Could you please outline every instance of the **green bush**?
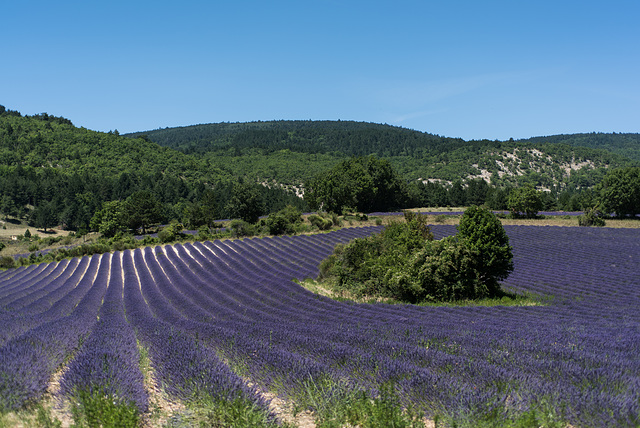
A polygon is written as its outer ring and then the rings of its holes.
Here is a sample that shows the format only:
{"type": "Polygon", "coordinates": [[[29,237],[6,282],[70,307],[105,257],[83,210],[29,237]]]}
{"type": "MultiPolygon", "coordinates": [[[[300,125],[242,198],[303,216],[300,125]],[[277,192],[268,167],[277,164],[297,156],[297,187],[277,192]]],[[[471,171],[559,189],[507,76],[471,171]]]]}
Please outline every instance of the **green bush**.
{"type": "Polygon", "coordinates": [[[163,243],[168,243],[173,242],[177,240],[181,237],[181,232],[183,229],[183,225],[177,222],[173,222],[158,232],[158,236],[159,240],[163,243]]]}
{"type": "Polygon", "coordinates": [[[507,236],[498,219],[489,210],[473,206],[466,210],[461,219],[457,235],[435,242],[424,216],[410,212],[405,213],[406,223],[393,222],[380,234],[354,240],[348,244],[337,246],[333,254],[321,263],[319,279],[327,281],[337,291],[346,291],[357,297],[382,297],[412,303],[432,301],[449,301],[500,296],[499,281],[506,278],[513,269],[512,255],[507,236]]]}
{"type": "Polygon", "coordinates": [[[4,256],[0,258],[0,268],[5,269],[7,269],[15,267],[15,261],[13,257],[9,256],[4,256]]]}
{"type": "Polygon", "coordinates": [[[518,218],[522,217],[531,218],[535,218],[544,205],[543,197],[542,193],[536,190],[531,186],[524,186],[526,187],[515,188],[510,191],[507,202],[508,208],[513,218],[518,218]]]}
{"type": "Polygon", "coordinates": [[[332,219],[315,214],[313,214],[308,217],[308,220],[311,224],[313,226],[320,230],[329,230],[334,224],[332,219]]]}
{"type": "Polygon", "coordinates": [[[602,227],[606,225],[603,215],[597,208],[593,208],[588,210],[582,215],[578,216],[578,222],[579,226],[591,227],[590,226],[602,227]]]}
{"type": "Polygon", "coordinates": [[[238,237],[251,236],[255,235],[256,230],[255,226],[243,220],[236,219],[230,222],[229,227],[233,236],[238,237]]]}
{"type": "Polygon", "coordinates": [[[297,226],[302,223],[301,211],[290,205],[275,213],[270,214],[266,220],[265,223],[269,234],[274,235],[291,234],[295,234],[297,226]]]}

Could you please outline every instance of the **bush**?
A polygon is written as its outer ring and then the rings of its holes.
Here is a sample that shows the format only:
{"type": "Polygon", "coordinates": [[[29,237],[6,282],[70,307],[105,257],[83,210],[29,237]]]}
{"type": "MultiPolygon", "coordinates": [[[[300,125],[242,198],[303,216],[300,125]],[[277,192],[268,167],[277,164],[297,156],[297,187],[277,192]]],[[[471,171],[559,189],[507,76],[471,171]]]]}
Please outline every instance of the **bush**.
{"type": "Polygon", "coordinates": [[[479,280],[485,284],[488,290],[487,298],[494,295],[499,291],[499,281],[506,279],[513,270],[513,256],[508,237],[498,218],[488,209],[473,206],[466,209],[459,223],[457,237],[466,247],[475,252],[478,263],[478,270],[479,280]]]}
{"type": "Polygon", "coordinates": [[[183,229],[183,225],[177,222],[173,222],[158,232],[158,236],[159,240],[163,243],[168,243],[173,242],[177,240],[181,237],[181,232],[183,229]]]}
{"type": "Polygon", "coordinates": [[[409,212],[405,213],[406,223],[392,222],[381,234],[354,240],[348,244],[337,246],[333,254],[321,263],[319,279],[327,281],[338,291],[347,291],[357,297],[383,297],[411,303],[430,301],[450,301],[462,299],[475,299],[500,296],[499,281],[506,278],[513,269],[511,248],[507,236],[498,219],[489,210],[473,206],[466,210],[461,219],[457,235],[434,241],[425,216],[409,212]]]}
{"type": "Polygon", "coordinates": [[[255,226],[243,220],[236,219],[230,222],[229,227],[233,236],[238,237],[251,236],[255,235],[256,230],[255,226]]]}
{"type": "Polygon", "coordinates": [[[535,218],[540,210],[542,210],[544,204],[542,194],[541,192],[537,191],[531,186],[525,186],[527,187],[516,188],[511,190],[508,197],[507,204],[509,210],[513,218],[518,218],[522,217],[531,218],[535,218]]]}
{"type": "Polygon", "coordinates": [[[322,217],[319,215],[315,214],[308,216],[308,220],[311,224],[313,226],[320,230],[329,230],[334,224],[331,218],[322,217]]]}
{"type": "Polygon", "coordinates": [[[9,269],[15,267],[15,261],[13,257],[9,256],[4,256],[0,258],[0,268],[5,269],[9,269]]]}
{"type": "Polygon", "coordinates": [[[593,208],[588,210],[582,215],[578,216],[578,222],[579,226],[583,226],[588,227],[592,226],[601,227],[605,226],[606,223],[601,212],[597,208],[593,208]]]}
{"type": "Polygon", "coordinates": [[[295,234],[297,225],[302,223],[302,212],[290,205],[275,213],[269,215],[265,223],[268,230],[269,234],[274,235],[291,234],[295,234]]]}

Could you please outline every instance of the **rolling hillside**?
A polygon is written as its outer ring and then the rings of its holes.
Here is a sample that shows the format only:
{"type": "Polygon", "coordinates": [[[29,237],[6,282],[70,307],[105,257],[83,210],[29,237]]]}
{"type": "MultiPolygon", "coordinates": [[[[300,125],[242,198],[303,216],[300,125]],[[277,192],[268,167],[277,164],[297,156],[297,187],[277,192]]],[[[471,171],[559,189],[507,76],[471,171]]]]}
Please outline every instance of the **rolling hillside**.
{"type": "Polygon", "coordinates": [[[127,134],[132,137],[144,136],[163,146],[198,155],[236,175],[249,176],[260,181],[273,181],[289,184],[301,184],[348,156],[374,155],[389,159],[397,170],[409,180],[438,181],[450,182],[475,178],[482,178],[495,184],[532,184],[548,188],[556,185],[591,186],[598,182],[607,168],[629,165],[635,161],[619,153],[633,153],[634,146],[640,147],[638,134],[596,134],[598,143],[588,134],[577,134],[561,138],[544,137],[523,141],[466,141],[383,124],[346,121],[273,121],[267,122],[205,124],[127,134]],[[584,141],[589,147],[579,146],[584,141]]]}

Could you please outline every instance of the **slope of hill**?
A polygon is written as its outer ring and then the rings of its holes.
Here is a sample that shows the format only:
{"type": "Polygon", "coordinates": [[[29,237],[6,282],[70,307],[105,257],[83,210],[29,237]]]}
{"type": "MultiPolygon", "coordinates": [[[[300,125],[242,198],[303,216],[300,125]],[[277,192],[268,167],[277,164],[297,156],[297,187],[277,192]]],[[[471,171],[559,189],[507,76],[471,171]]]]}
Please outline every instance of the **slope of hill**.
{"type": "MultiPolygon", "coordinates": [[[[594,148],[580,147],[570,138],[565,138],[563,143],[556,141],[466,141],[383,124],[346,121],[274,121],[266,122],[205,124],[176,128],[167,128],[128,135],[134,137],[144,135],[161,145],[200,155],[211,164],[222,165],[235,175],[248,176],[260,181],[293,184],[301,184],[348,156],[375,155],[389,159],[397,170],[408,179],[414,180],[450,182],[475,178],[482,178],[495,184],[532,184],[543,187],[576,185],[581,187],[595,185],[607,168],[633,164],[632,160],[610,151],[594,148]]],[[[602,138],[612,145],[621,144],[620,134],[602,134],[602,138]]]]}
{"type": "MultiPolygon", "coordinates": [[[[74,230],[87,228],[95,212],[101,209],[103,202],[125,200],[138,192],[150,191],[157,202],[162,204],[162,219],[167,222],[172,219],[182,219],[192,204],[201,200],[207,189],[214,189],[216,199],[215,214],[218,218],[229,218],[227,206],[234,186],[239,180],[230,169],[218,167],[201,156],[191,155],[156,144],[144,138],[131,139],[112,133],[98,132],[75,126],[67,119],[46,114],[27,116],[0,106],[0,213],[5,220],[11,217],[18,222],[26,219],[30,224],[44,229],[58,225],[74,230]]],[[[288,203],[305,205],[295,194],[285,192],[278,187],[272,189],[253,183],[254,189],[262,196],[266,213],[282,208],[288,203]]]]}
{"type": "Polygon", "coordinates": [[[534,137],[518,141],[526,143],[555,143],[599,149],[603,149],[635,160],[640,161],[640,133],[594,133],[566,134],[547,136],[534,137]]]}
{"type": "Polygon", "coordinates": [[[143,138],[132,139],[123,137],[113,133],[104,133],[76,127],[67,119],[46,114],[24,117],[19,114],[6,113],[0,115],[0,166],[49,167],[66,173],[79,173],[100,174],[106,176],[117,176],[124,172],[133,172],[141,174],[167,173],[190,178],[219,178],[225,175],[223,171],[204,164],[195,158],[159,145],[143,138]]]}

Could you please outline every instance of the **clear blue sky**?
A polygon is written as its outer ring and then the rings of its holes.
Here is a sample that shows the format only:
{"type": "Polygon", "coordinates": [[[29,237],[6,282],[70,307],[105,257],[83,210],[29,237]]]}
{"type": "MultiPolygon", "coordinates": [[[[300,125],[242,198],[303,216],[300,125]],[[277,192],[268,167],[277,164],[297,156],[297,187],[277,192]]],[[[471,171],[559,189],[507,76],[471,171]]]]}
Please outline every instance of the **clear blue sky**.
{"type": "Polygon", "coordinates": [[[3,46],[0,55],[0,104],[24,114],[47,113],[70,118],[75,125],[101,131],[118,130],[122,133],[201,123],[285,119],[338,119],[384,123],[464,139],[504,139],[579,132],[640,132],[640,1],[507,0],[373,1],[324,0],[262,1],[35,1],[4,1],[1,9],[3,46]]]}

